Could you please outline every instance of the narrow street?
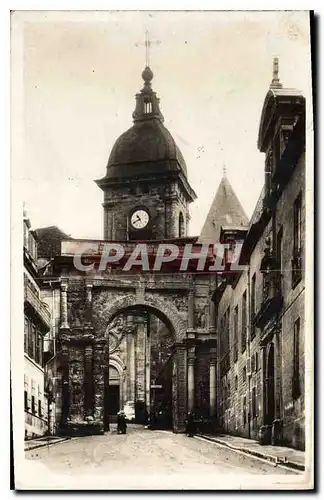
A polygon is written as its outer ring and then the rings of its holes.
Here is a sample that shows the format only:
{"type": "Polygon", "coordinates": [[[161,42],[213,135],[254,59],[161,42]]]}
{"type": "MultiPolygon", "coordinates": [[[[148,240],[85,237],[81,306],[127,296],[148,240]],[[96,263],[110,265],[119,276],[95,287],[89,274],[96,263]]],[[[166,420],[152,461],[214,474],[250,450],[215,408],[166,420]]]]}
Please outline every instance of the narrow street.
{"type": "Polygon", "coordinates": [[[262,487],[266,479],[256,475],[277,475],[276,483],[296,481],[301,477],[291,471],[236,452],[197,437],[189,438],[182,434],[176,434],[166,431],[151,431],[135,425],[129,425],[127,435],[117,435],[116,426],[111,425],[112,431],[102,436],[93,436],[77,438],[54,445],[26,452],[26,473],[29,468],[32,474],[26,479],[31,488],[34,480],[41,483],[43,488],[89,488],[91,483],[93,488],[108,489],[146,489],[150,488],[173,489],[190,489],[227,488],[246,484],[248,474],[250,488],[262,487]]]}

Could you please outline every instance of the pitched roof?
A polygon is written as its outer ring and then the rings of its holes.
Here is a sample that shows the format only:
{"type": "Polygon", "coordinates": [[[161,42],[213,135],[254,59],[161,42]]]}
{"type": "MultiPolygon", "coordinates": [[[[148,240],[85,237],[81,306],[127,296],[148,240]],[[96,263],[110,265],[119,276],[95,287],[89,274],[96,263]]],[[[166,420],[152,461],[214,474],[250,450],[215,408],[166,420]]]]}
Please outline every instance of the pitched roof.
{"type": "Polygon", "coordinates": [[[61,241],[73,239],[70,235],[68,235],[56,226],[51,226],[47,227],[41,228],[35,230],[38,240],[38,258],[49,259],[55,256],[60,254],[61,250],[61,241]]]}
{"type": "Polygon", "coordinates": [[[222,226],[237,228],[238,227],[244,227],[248,226],[249,221],[247,216],[231,185],[225,175],[221,181],[200,234],[198,241],[200,243],[209,243],[219,241],[220,234],[220,230],[222,226]]]}

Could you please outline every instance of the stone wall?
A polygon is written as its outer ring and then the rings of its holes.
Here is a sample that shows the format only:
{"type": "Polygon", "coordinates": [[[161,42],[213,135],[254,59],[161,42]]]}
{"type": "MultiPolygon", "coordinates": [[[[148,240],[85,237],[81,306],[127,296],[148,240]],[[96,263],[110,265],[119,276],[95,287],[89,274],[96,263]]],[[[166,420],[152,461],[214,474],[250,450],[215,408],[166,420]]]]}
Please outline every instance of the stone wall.
{"type": "Polygon", "coordinates": [[[104,233],[105,240],[128,240],[127,234],[131,232],[131,228],[129,225],[129,218],[131,211],[137,207],[145,207],[149,210],[151,219],[149,224],[150,234],[147,234],[144,239],[153,239],[174,238],[179,236],[179,218],[180,210],[183,214],[184,220],[184,235],[187,235],[187,227],[189,223],[188,212],[188,205],[178,182],[162,181],[159,183],[150,183],[150,185],[144,182],[129,186],[129,185],[118,188],[108,188],[105,194],[104,233]]]}

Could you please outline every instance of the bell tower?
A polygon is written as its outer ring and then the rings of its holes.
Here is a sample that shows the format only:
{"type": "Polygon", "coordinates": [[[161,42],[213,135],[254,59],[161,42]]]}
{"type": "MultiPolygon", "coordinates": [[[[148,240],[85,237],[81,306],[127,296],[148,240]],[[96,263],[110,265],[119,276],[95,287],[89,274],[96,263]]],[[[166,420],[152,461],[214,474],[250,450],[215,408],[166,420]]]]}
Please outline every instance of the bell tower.
{"type": "Polygon", "coordinates": [[[159,99],[152,88],[153,71],[147,65],[142,73],[144,84],[140,92],[136,94],[136,103],[133,115],[133,126],[121,135],[116,141],[110,153],[105,176],[96,182],[104,194],[104,240],[151,240],[170,239],[187,236],[189,221],[189,204],[197,197],[187,179],[187,169],[183,156],[170,133],[163,124],[164,120],[159,104],[159,99]]]}

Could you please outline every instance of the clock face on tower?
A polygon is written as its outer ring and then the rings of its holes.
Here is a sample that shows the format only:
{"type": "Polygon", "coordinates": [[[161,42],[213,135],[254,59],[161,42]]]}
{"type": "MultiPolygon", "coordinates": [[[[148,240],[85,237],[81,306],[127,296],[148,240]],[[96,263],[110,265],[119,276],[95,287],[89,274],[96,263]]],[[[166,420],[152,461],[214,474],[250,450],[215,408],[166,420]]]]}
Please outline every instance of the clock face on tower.
{"type": "Polygon", "coordinates": [[[143,209],[136,209],[131,216],[130,220],[131,224],[134,229],[141,229],[145,228],[148,224],[149,220],[149,215],[147,211],[143,209]]]}

